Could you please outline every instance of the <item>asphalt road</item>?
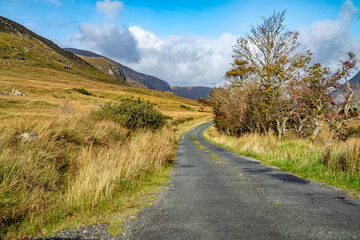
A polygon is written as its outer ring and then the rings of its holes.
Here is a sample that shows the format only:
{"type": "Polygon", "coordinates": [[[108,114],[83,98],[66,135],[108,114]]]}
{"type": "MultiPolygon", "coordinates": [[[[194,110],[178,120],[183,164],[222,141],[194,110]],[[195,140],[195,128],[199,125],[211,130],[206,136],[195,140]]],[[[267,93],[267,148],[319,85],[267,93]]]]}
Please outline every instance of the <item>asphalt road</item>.
{"type": "Polygon", "coordinates": [[[360,201],[349,197],[342,191],[331,187],[319,185],[293,175],[262,164],[249,158],[241,157],[227,150],[208,143],[202,136],[203,131],[208,127],[210,123],[204,124],[185,134],[179,145],[178,153],[172,175],[170,185],[159,198],[157,204],[141,211],[136,221],[129,223],[126,233],[123,237],[127,239],[360,239],[360,201]]]}

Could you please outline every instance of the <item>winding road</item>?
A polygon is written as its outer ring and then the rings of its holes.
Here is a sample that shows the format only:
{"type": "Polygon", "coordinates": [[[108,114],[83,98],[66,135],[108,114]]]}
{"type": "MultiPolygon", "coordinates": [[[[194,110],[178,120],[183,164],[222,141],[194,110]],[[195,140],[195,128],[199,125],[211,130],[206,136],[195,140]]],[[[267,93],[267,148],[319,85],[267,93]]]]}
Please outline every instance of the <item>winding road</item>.
{"type": "Polygon", "coordinates": [[[200,126],[185,134],[179,145],[178,152],[169,187],[160,196],[157,204],[143,210],[139,214],[136,221],[128,223],[126,233],[122,236],[127,239],[360,239],[360,201],[349,197],[341,190],[313,183],[307,180],[269,166],[264,165],[257,161],[237,155],[227,150],[207,142],[202,135],[204,130],[212,124],[208,123],[200,126]]]}

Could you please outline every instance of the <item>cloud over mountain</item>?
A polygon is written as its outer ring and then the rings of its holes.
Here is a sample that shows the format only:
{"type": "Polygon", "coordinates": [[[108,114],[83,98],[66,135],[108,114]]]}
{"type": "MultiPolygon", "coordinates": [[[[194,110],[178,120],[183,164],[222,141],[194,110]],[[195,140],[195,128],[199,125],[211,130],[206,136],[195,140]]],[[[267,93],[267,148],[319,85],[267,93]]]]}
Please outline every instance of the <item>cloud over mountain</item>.
{"type": "Polygon", "coordinates": [[[119,1],[103,0],[105,1],[97,1],[96,4],[97,10],[102,13],[107,17],[107,21],[101,25],[102,24],[83,23],[79,25],[77,34],[69,37],[68,41],[77,46],[83,46],[87,49],[99,53],[108,57],[128,62],[138,62],[140,59],[140,55],[137,46],[137,41],[127,27],[119,27],[115,22],[117,15],[123,8],[123,3],[119,1]]]}
{"type": "Polygon", "coordinates": [[[96,52],[120,62],[138,71],[161,78],[167,81],[172,85],[184,86],[189,85],[195,85],[210,86],[214,83],[221,84],[225,73],[230,67],[232,52],[232,46],[236,39],[235,35],[226,32],[216,39],[210,39],[200,36],[189,36],[185,35],[179,36],[173,35],[163,38],[157,37],[155,34],[145,30],[138,26],[133,26],[129,28],[124,27],[120,28],[115,24],[106,23],[103,25],[97,25],[89,23],[84,23],[79,26],[79,33],[71,37],[70,42],[78,46],[83,45],[86,49],[96,52]]]}
{"type": "Polygon", "coordinates": [[[140,55],[140,62],[126,63],[131,67],[138,70],[158,77],[169,81],[173,85],[204,85],[211,86],[212,83],[221,83],[225,72],[230,66],[232,51],[232,45],[237,37],[229,33],[224,33],[217,39],[210,39],[200,36],[188,36],[184,35],[180,36],[172,35],[165,38],[158,38],[155,34],[145,30],[138,26],[133,26],[128,29],[134,36],[138,43],[138,47],[140,55]]]}
{"type": "Polygon", "coordinates": [[[115,24],[111,24],[106,23],[103,25],[99,25],[88,23],[84,23],[79,26],[79,33],[75,36],[72,37],[72,41],[83,45],[89,50],[100,53],[110,58],[113,58],[128,62],[138,62],[140,58],[139,52],[137,46],[137,42],[133,35],[128,28],[124,27],[120,28],[115,24]]]}

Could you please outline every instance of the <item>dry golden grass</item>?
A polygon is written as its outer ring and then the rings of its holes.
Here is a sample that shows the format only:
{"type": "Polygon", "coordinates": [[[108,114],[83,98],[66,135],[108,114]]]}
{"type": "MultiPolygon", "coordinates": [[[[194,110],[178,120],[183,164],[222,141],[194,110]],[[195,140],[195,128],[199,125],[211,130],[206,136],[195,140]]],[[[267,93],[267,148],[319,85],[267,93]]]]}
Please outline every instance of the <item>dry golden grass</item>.
{"type": "Polygon", "coordinates": [[[130,87],[80,79],[75,80],[64,80],[60,81],[56,78],[44,74],[41,69],[37,69],[40,75],[36,81],[32,80],[30,76],[9,77],[6,72],[0,72],[0,91],[10,91],[14,88],[26,93],[28,97],[18,96],[0,95],[0,110],[2,118],[14,115],[58,116],[57,107],[65,100],[69,101],[73,106],[76,113],[86,113],[104,103],[110,101],[115,102],[122,99],[131,98],[135,99],[139,98],[143,101],[149,101],[156,104],[158,109],[162,112],[173,117],[198,116],[210,115],[210,109],[207,109],[208,112],[197,112],[199,107],[196,101],[178,97],[170,93],[164,93],[147,89],[130,87]],[[72,90],[72,88],[84,88],[93,95],[87,96],[72,90]],[[182,103],[192,106],[197,111],[189,111],[185,110],[180,107],[182,103]],[[38,104],[40,101],[47,105],[38,104]]]}
{"type": "Polygon", "coordinates": [[[84,205],[93,204],[106,199],[110,198],[118,187],[118,183],[123,180],[130,182],[137,180],[142,181],[146,174],[157,172],[161,170],[165,163],[174,159],[174,147],[173,145],[175,134],[167,129],[155,133],[143,130],[136,133],[132,136],[132,141],[118,144],[106,150],[94,151],[90,145],[87,149],[82,149],[77,159],[76,163],[79,168],[75,179],[71,183],[67,197],[70,205],[84,205]]]}
{"type": "MultiPolygon", "coordinates": [[[[210,113],[201,113],[178,110],[166,112],[175,119],[191,116],[195,119],[171,129],[167,127],[157,132],[143,130],[131,134],[130,139],[128,130],[122,128],[110,121],[96,121],[86,116],[90,110],[97,108],[97,103],[91,101],[95,96],[86,96],[75,92],[71,92],[72,99],[51,97],[50,92],[44,92],[36,96],[31,94],[27,97],[13,96],[1,96],[5,106],[2,110],[0,141],[0,157],[1,175],[3,179],[0,184],[0,236],[4,238],[12,238],[19,234],[46,234],[59,222],[65,221],[68,217],[86,210],[90,206],[100,206],[127,188],[140,183],[149,176],[161,172],[168,161],[172,161],[175,154],[175,143],[185,131],[198,124],[210,119],[210,113]],[[68,99],[76,113],[60,117],[59,106],[68,99]],[[23,142],[17,137],[24,132],[33,132],[39,134],[39,141],[23,142]],[[47,105],[33,104],[46,100],[47,105]]],[[[172,105],[177,107],[180,103],[173,100],[160,105],[170,109],[172,105]]],[[[142,93],[143,89],[137,96],[150,96],[142,93]]],[[[152,100],[161,97],[153,96],[152,100]]],[[[156,95],[156,91],[148,91],[156,95]]],[[[119,92],[111,91],[112,95],[119,92]]],[[[91,93],[93,88],[87,88],[91,93]]]]}
{"type": "Polygon", "coordinates": [[[107,121],[96,121],[87,117],[65,117],[50,121],[35,121],[25,124],[18,119],[0,132],[0,161],[2,181],[0,183],[0,223],[1,237],[10,238],[15,237],[17,233],[43,233],[45,227],[58,221],[64,221],[70,209],[75,209],[79,212],[89,206],[95,206],[112,198],[116,192],[122,191],[125,185],[130,186],[144,180],[147,176],[160,172],[165,165],[173,161],[175,153],[175,133],[167,128],[154,132],[140,129],[129,136],[129,131],[120,127],[115,123],[107,121]],[[18,136],[23,132],[39,132],[39,140],[21,141],[18,136]]]}

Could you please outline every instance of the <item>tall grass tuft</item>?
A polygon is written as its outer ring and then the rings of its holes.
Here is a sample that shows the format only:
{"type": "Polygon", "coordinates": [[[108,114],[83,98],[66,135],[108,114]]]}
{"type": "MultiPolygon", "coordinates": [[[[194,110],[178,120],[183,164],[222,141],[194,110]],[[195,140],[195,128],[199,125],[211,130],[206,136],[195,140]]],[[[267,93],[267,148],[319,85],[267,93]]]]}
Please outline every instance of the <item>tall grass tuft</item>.
{"type": "Polygon", "coordinates": [[[120,126],[114,121],[89,117],[65,116],[54,120],[45,122],[41,120],[28,122],[16,121],[0,130],[0,238],[13,238],[20,234],[26,235],[46,233],[47,226],[61,222],[76,209],[77,213],[85,210],[90,206],[94,207],[107,201],[130,185],[134,185],[146,177],[159,171],[169,162],[173,160],[175,149],[175,134],[167,128],[156,131],[149,131],[145,129],[135,131],[130,134],[129,130],[120,126]],[[31,132],[39,134],[38,140],[23,141],[18,136],[25,132],[31,132]]]}

